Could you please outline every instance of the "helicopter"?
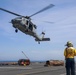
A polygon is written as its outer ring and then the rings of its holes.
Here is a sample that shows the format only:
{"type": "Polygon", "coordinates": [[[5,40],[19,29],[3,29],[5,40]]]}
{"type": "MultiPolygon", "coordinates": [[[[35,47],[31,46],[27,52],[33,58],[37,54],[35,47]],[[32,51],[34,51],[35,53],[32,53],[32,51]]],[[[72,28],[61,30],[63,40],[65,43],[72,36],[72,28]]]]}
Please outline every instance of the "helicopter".
{"type": "Polygon", "coordinates": [[[55,5],[51,4],[45,7],[39,11],[29,16],[24,16],[10,11],[3,8],[0,8],[0,10],[1,10],[14,15],[17,16],[16,18],[12,19],[10,23],[12,23],[12,25],[15,29],[16,34],[18,31],[19,30],[27,35],[28,35],[32,36],[36,39],[34,40],[38,42],[39,45],[41,41],[50,41],[50,38],[44,38],[45,33],[43,32],[42,31],[41,36],[38,35],[36,31],[37,27],[34,23],[32,23],[31,19],[32,21],[31,17],[36,15],[48,9],[53,7],[55,5]]]}

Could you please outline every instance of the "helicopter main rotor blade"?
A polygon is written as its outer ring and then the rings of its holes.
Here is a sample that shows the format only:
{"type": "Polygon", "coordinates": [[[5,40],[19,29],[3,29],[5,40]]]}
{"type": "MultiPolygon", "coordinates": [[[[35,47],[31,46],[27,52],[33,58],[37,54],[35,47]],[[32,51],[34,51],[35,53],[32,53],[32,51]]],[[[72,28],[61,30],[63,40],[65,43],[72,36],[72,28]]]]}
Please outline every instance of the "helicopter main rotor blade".
{"type": "Polygon", "coordinates": [[[51,4],[47,6],[39,11],[35,13],[28,17],[32,17],[33,16],[46,10],[53,7],[55,5],[51,4]]]}
{"type": "Polygon", "coordinates": [[[17,14],[8,10],[1,8],[0,9],[0,10],[4,11],[17,16],[23,16],[18,14],[17,14]]]}
{"type": "Polygon", "coordinates": [[[43,22],[51,24],[54,24],[54,22],[47,21],[43,21],[43,22]]]}

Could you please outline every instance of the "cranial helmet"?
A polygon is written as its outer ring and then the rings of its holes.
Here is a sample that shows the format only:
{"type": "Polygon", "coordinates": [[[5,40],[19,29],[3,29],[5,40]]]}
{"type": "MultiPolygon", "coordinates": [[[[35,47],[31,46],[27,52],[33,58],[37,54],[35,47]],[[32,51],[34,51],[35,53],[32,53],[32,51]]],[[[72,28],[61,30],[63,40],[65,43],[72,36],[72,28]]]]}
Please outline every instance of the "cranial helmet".
{"type": "Polygon", "coordinates": [[[69,40],[65,46],[72,47],[73,47],[73,45],[69,40]]]}

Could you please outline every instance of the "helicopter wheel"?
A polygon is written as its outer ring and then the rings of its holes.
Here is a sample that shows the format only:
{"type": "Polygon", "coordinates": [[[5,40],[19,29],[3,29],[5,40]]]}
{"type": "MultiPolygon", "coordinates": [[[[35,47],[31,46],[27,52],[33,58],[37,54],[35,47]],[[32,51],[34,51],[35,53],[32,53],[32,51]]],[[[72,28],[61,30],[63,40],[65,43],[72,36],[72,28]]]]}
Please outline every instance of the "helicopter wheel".
{"type": "Polygon", "coordinates": [[[38,41],[38,44],[40,44],[40,41],[38,41]]]}
{"type": "Polygon", "coordinates": [[[16,29],[15,31],[17,34],[18,30],[18,29],[16,29]]]}

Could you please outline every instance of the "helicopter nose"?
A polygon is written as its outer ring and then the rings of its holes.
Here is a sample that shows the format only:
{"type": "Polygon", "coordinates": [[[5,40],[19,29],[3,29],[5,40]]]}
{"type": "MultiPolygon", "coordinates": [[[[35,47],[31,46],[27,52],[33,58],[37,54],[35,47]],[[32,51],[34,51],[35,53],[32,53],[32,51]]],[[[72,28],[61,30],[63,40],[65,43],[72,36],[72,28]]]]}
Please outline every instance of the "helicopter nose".
{"type": "Polygon", "coordinates": [[[10,21],[13,23],[17,22],[13,19],[10,21]]]}

